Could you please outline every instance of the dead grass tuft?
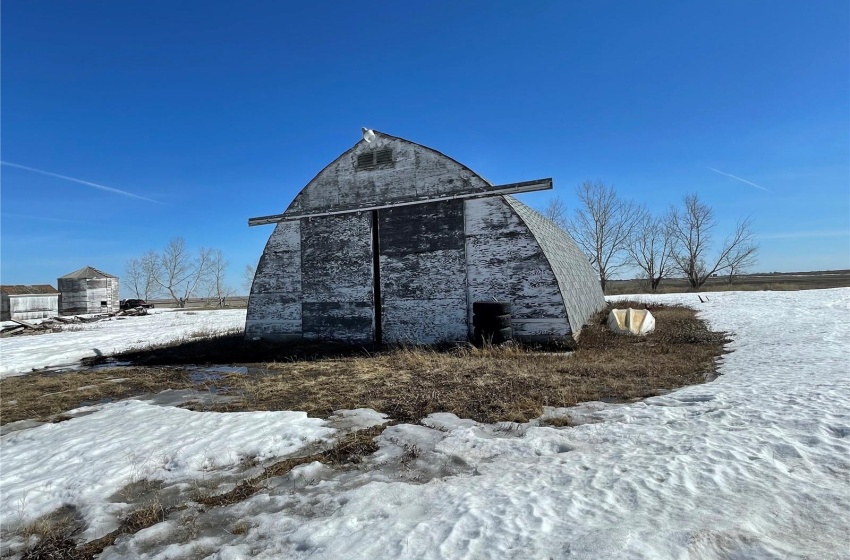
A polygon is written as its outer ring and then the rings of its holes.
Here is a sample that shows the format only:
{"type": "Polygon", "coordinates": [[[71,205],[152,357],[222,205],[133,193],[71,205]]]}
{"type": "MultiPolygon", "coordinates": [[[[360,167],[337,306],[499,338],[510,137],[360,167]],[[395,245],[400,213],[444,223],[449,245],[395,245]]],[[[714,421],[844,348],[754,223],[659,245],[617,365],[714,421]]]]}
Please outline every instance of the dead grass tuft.
{"type": "Polygon", "coordinates": [[[193,387],[203,390],[208,388],[207,382],[195,383],[184,368],[137,368],[129,367],[112,370],[101,369],[73,371],[62,373],[38,373],[0,379],[0,424],[27,419],[46,421],[60,421],[67,418],[62,413],[81,406],[91,405],[164,390],[193,387]]]}
{"type": "MultiPolygon", "coordinates": [[[[265,364],[261,372],[250,375],[226,375],[230,394],[242,397],[238,404],[222,406],[221,410],[305,410],[311,415],[324,417],[341,408],[373,408],[403,422],[417,422],[432,412],[448,412],[483,422],[509,421],[522,422],[541,416],[543,405],[565,407],[592,400],[627,400],[655,395],[681,386],[704,382],[716,372],[716,359],[724,352],[725,334],[711,331],[692,309],[676,306],[654,307],[657,331],[646,337],[628,337],[612,333],[606,328],[607,310],[596,315],[585,328],[573,353],[545,352],[519,345],[478,348],[467,346],[446,350],[427,348],[400,348],[372,355],[265,364]]],[[[645,305],[639,302],[619,302],[618,307],[645,305]]]]}
{"type": "Polygon", "coordinates": [[[208,496],[198,494],[193,498],[196,502],[209,507],[219,507],[229,505],[245,500],[265,487],[265,482],[271,478],[287,475],[295,467],[317,461],[336,466],[362,463],[364,457],[378,450],[378,446],[373,439],[384,430],[387,425],[381,425],[347,434],[337,440],[330,449],[310,456],[288,458],[273,464],[264,469],[262,473],[254,477],[240,481],[234,488],[226,493],[208,496]]]}

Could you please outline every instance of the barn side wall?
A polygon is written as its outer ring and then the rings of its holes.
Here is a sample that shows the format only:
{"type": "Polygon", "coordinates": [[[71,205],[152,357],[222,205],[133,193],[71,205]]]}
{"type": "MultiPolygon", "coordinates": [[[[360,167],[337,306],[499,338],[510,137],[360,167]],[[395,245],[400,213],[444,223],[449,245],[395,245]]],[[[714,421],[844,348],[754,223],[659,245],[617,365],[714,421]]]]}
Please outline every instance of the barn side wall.
{"type": "Polygon", "coordinates": [[[512,327],[516,337],[531,340],[540,340],[571,335],[572,330],[568,321],[566,309],[557,280],[548,261],[535,237],[519,216],[503,197],[465,200],[465,229],[469,308],[469,328],[472,329],[472,302],[498,300],[512,302],[512,327]]]}
{"type": "Polygon", "coordinates": [[[59,278],[58,283],[58,289],[61,294],[59,300],[59,315],[65,315],[111,313],[119,311],[120,302],[119,297],[119,282],[117,278],[59,278]]]}
{"type": "Polygon", "coordinates": [[[567,309],[567,314],[573,333],[579,333],[583,325],[587,323],[594,313],[604,308],[606,304],[597,275],[586,256],[567,233],[553,222],[513,197],[508,196],[504,199],[517,213],[534,235],[548,260],[555,275],[567,309]]]}
{"type": "Polygon", "coordinates": [[[3,296],[3,305],[4,309],[3,320],[15,319],[20,320],[25,320],[45,318],[50,318],[58,315],[58,294],[29,294],[27,295],[19,295],[3,296]]]}
{"type": "Polygon", "coordinates": [[[278,223],[268,241],[258,264],[249,300],[246,323],[246,337],[250,339],[255,338],[286,339],[302,337],[301,233],[299,221],[278,223]]]}

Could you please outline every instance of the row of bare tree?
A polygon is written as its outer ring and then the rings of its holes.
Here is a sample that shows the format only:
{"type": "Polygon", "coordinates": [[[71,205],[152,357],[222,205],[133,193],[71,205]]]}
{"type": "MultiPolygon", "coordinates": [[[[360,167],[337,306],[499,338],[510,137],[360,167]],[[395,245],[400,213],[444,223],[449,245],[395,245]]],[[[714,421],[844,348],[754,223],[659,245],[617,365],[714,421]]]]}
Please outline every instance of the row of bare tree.
{"type": "Polygon", "coordinates": [[[620,197],[614,188],[599,181],[586,181],[578,186],[576,190],[580,204],[569,218],[565,204],[558,198],[551,200],[545,212],[548,217],[569,232],[590,260],[599,277],[602,289],[605,290],[607,282],[623,269],[630,267],[639,269],[652,291],[656,291],[663,278],[682,275],[692,289],[698,289],[713,275],[725,274],[729,283],[756,261],[758,248],[750,217],[739,220],[734,229],[718,244],[715,238],[718,223],[712,208],[700,200],[696,193],[685,195],[681,206],[672,206],[662,214],[652,215],[645,207],[620,197]]]}
{"type": "MultiPolygon", "coordinates": [[[[228,262],[224,257],[221,250],[200,247],[197,251],[190,251],[182,237],[172,238],[161,252],[150,250],[140,257],[131,259],[126,264],[124,283],[138,298],[146,300],[163,296],[171,298],[178,307],[184,307],[189,298],[202,297],[215,301],[216,305],[225,306],[226,298],[234,295],[235,291],[228,283],[226,277],[228,262]]],[[[243,283],[250,289],[250,283],[253,279],[253,268],[249,266],[245,271],[243,283]]]]}

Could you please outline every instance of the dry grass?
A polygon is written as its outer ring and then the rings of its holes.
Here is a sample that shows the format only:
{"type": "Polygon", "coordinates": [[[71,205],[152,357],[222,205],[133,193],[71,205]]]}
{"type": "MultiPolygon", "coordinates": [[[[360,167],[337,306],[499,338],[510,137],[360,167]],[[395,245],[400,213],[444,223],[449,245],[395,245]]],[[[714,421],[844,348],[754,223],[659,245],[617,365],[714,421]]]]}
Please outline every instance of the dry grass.
{"type": "MultiPolygon", "coordinates": [[[[711,332],[689,307],[668,306],[654,309],[658,330],[645,338],[626,337],[613,334],[605,327],[606,311],[597,315],[584,331],[574,353],[543,352],[516,345],[484,348],[464,347],[443,351],[425,348],[402,348],[376,355],[264,364],[262,371],[251,375],[228,375],[220,382],[242,400],[222,406],[218,410],[305,410],[311,415],[325,417],[337,409],[367,407],[386,413],[398,421],[415,422],[432,412],[447,412],[484,422],[525,421],[540,416],[544,405],[564,407],[584,401],[605,399],[624,400],[649,396],[686,385],[704,382],[716,371],[716,360],[728,340],[723,333],[711,332]]],[[[631,307],[644,305],[633,301],[631,307]]]]}
{"type": "Polygon", "coordinates": [[[92,560],[108,546],[112,545],[121,535],[132,534],[165,520],[169,513],[176,508],[165,508],[154,495],[153,498],[122,519],[118,529],[100,538],[78,546],[77,537],[84,527],[81,517],[73,508],[65,507],[54,512],[21,529],[18,533],[28,544],[22,555],[22,560],[92,560]]]}
{"type": "MultiPolygon", "coordinates": [[[[691,308],[668,306],[653,308],[657,331],[643,338],[614,335],[604,326],[608,311],[597,314],[585,328],[574,352],[547,352],[514,344],[480,349],[469,346],[440,350],[429,348],[401,348],[380,352],[256,364],[249,374],[228,373],[201,382],[193,381],[187,371],[176,367],[138,367],[71,372],[58,375],[37,374],[0,380],[0,422],[32,418],[47,420],[61,418],[61,413],[77,406],[167,389],[194,388],[237,397],[233,402],[211,406],[220,412],[252,410],[304,410],[313,416],[326,417],[338,409],[366,407],[386,413],[398,421],[415,422],[432,412],[448,412],[483,422],[526,421],[541,415],[543,405],[564,407],[591,400],[626,400],[645,397],[686,385],[704,382],[711,377],[727,340],[724,334],[710,331],[691,308]],[[119,376],[123,382],[110,381],[119,376]]],[[[644,303],[617,302],[618,307],[641,307],[644,303]]],[[[209,410],[197,404],[195,410],[209,410]]]]}
{"type": "Polygon", "coordinates": [[[208,385],[194,383],[184,368],[140,368],[128,367],[112,370],[102,369],[73,371],[62,373],[36,373],[22,376],[0,379],[0,424],[27,419],[46,421],[63,420],[62,413],[80,406],[105,402],[170,389],[197,387],[204,389],[208,385]]]}

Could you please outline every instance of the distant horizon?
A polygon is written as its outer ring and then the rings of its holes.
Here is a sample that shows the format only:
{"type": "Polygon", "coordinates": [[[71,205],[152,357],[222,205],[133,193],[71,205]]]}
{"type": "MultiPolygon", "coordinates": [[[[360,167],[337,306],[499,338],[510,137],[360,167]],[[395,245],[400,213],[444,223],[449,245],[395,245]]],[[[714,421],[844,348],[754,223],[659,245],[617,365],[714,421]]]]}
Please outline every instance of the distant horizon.
{"type": "Polygon", "coordinates": [[[256,265],[273,228],[247,228],[247,218],[281,213],[316,174],[359,140],[365,126],[436,149],[499,185],[551,176],[555,190],[516,197],[539,211],[558,195],[571,215],[577,203],[574,190],[584,180],[600,180],[658,215],[693,192],[714,209],[719,222],[714,237],[719,244],[739,219],[751,217],[760,248],[756,269],[784,272],[850,269],[850,3],[832,0],[802,5],[793,1],[521,4],[508,2],[340,5],[332,9],[259,0],[250,4],[127,0],[107,3],[7,2],[0,4],[2,155],[0,162],[0,281],[6,284],[33,283],[90,265],[123,277],[127,261],[182,236],[188,248],[219,248],[230,262],[227,281],[238,288],[245,265],[256,265]]]}
{"type": "MultiPolygon", "coordinates": [[[[846,273],[850,274],[850,268],[846,269],[834,269],[811,271],[794,271],[782,272],[778,271],[770,272],[750,272],[735,275],[735,278],[743,278],[757,276],[784,275],[806,275],[817,274],[846,273]]],[[[28,286],[49,285],[53,287],[56,282],[51,283],[42,282],[13,284],[3,282],[0,286],[28,286]]],[[[629,278],[613,278],[608,280],[608,283],[642,281],[646,278],[634,277],[629,278]]],[[[125,294],[124,285],[120,284],[121,277],[117,274],[119,281],[119,285],[122,292],[121,299],[127,299],[136,298],[135,294],[125,294]]],[[[236,292],[227,296],[227,298],[245,298],[249,297],[249,293],[236,292]]],[[[151,301],[170,300],[170,296],[165,296],[160,293],[155,297],[149,298],[151,301]]],[[[203,300],[210,299],[214,296],[193,295],[189,300],[203,300]]],[[[665,276],[663,280],[686,280],[685,276],[665,276]]],[[[723,278],[729,276],[721,273],[711,277],[713,278],[723,278]]]]}

